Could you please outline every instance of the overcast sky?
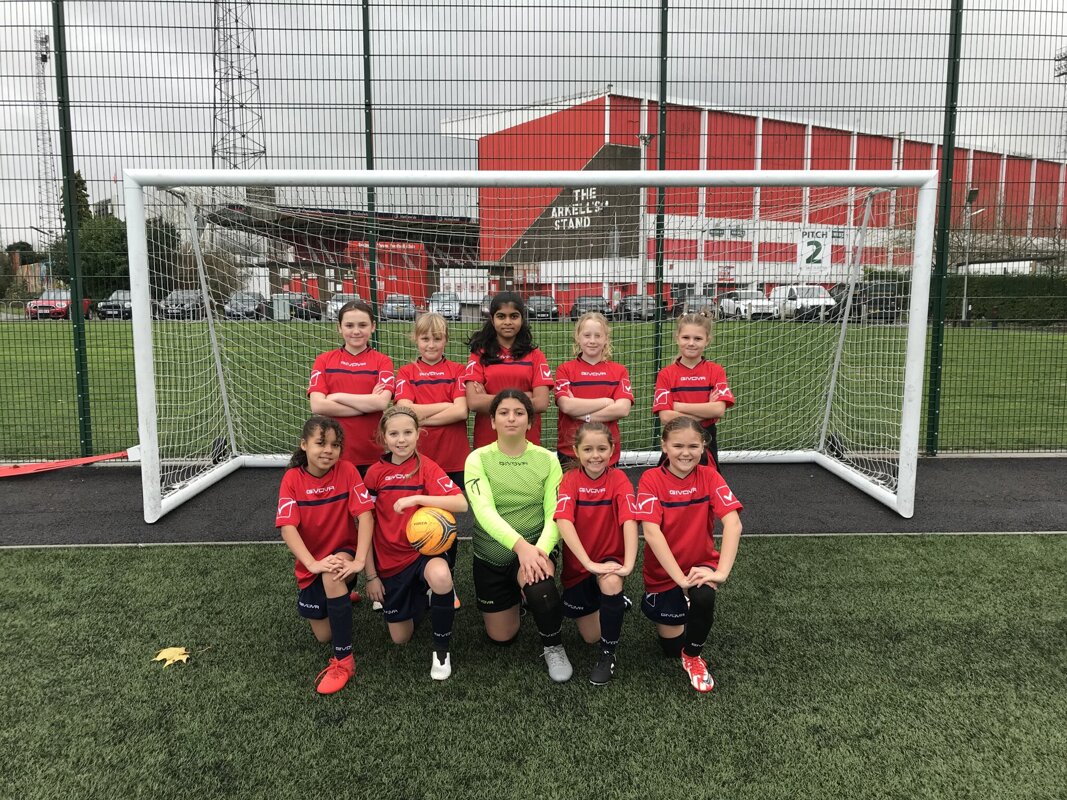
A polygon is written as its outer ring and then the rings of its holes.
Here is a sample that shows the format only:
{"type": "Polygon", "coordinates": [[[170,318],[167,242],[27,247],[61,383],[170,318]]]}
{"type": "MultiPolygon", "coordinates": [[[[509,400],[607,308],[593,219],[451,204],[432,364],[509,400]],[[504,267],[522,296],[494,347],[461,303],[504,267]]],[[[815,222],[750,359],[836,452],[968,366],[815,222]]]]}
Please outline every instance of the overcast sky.
{"type": "MultiPolygon", "coordinates": [[[[475,144],[441,136],[440,120],[612,86],[617,93],[657,94],[659,8],[656,0],[538,4],[532,9],[510,2],[410,6],[398,0],[372,5],[372,39],[377,167],[384,168],[476,168],[475,144]]],[[[821,0],[674,2],[670,12],[669,95],[708,105],[933,141],[942,135],[950,2],[859,0],[829,6],[821,0]]],[[[131,166],[211,167],[213,107],[213,2],[119,2],[68,0],[66,6],[76,166],[88,177],[93,202],[113,194],[112,176],[131,166]]],[[[267,167],[356,168],[364,167],[362,32],[359,2],[252,2],[267,167]]],[[[1024,10],[996,10],[1015,3],[967,0],[958,139],[962,145],[1050,158],[1062,157],[1067,87],[1053,78],[1053,57],[1067,46],[1067,15],[1060,0],[1031,0],[1024,10]]],[[[50,2],[0,2],[0,242],[38,238],[28,227],[37,224],[33,28],[51,26],[50,2]]],[[[54,73],[49,69],[48,97],[55,99],[54,73]]]]}

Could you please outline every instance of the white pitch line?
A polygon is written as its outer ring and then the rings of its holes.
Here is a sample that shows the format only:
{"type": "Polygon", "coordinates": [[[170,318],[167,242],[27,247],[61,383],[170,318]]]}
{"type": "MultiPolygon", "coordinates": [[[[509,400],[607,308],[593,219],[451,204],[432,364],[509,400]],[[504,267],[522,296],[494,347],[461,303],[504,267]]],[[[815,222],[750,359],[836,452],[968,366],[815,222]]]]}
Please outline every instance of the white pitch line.
{"type": "MultiPolygon", "coordinates": [[[[1067,535],[1066,531],[992,531],[974,532],[970,531],[952,532],[871,532],[813,533],[747,533],[742,536],[747,539],[793,538],[872,537],[880,538],[899,537],[961,536],[1062,536],[1067,535]]],[[[206,547],[262,545],[285,545],[281,540],[266,540],[127,543],[46,544],[36,545],[0,545],[0,551],[5,550],[125,548],[186,547],[202,546],[206,547]]],[[[460,541],[470,541],[470,537],[458,537],[460,541]]]]}

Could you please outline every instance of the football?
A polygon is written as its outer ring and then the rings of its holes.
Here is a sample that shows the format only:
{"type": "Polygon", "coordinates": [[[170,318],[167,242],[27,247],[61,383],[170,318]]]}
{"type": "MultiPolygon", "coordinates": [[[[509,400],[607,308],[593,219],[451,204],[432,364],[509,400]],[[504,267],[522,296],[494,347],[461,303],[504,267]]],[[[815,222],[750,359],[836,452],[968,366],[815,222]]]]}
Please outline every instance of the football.
{"type": "Polygon", "coordinates": [[[406,534],[410,545],[424,555],[432,556],[444,554],[455,541],[457,530],[455,517],[449,512],[442,509],[430,507],[419,507],[410,518],[406,527],[406,534]]]}

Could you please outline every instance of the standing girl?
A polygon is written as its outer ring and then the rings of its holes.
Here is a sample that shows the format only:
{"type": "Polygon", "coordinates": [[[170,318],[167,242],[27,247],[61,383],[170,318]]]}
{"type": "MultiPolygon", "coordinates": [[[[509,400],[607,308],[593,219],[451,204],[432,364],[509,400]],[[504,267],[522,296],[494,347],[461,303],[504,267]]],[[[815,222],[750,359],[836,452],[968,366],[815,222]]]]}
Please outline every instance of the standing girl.
{"type": "Polygon", "coordinates": [[[638,540],[633,487],[624,474],[613,466],[613,444],[611,430],[601,422],[591,422],[580,426],[573,440],[579,466],[565,474],[561,483],[554,517],[566,547],[563,553],[563,611],[565,616],[576,619],[579,630],[587,644],[599,642],[601,654],[590,675],[592,685],[605,685],[613,677],[625,606],[622,582],[634,569],[638,540]]]}
{"type": "Polygon", "coordinates": [[[462,484],[464,463],[470,451],[466,427],[468,409],[463,378],[464,366],[445,358],[444,354],[448,339],[448,327],[444,317],[436,313],[428,313],[421,316],[414,325],[412,337],[417,347],[418,357],[413,363],[402,366],[397,374],[394,398],[397,405],[408,407],[415,413],[422,431],[419,443],[419,451],[437,463],[458,486],[462,484]]]}
{"type": "Polygon", "coordinates": [[[618,463],[621,446],[618,419],[628,416],[634,400],[628,372],[625,366],[611,361],[612,350],[610,325],[602,314],[588,311],[578,319],[574,332],[573,359],[560,365],[556,371],[555,392],[556,405],[559,411],[557,445],[557,451],[561,460],[576,458],[574,437],[581,423],[597,422],[606,424],[611,438],[611,467],[618,463]]]}
{"type": "MultiPolygon", "coordinates": [[[[664,425],[677,417],[684,416],[697,420],[704,432],[706,448],[713,465],[718,467],[718,456],[716,424],[729,408],[735,404],[735,398],[729,386],[725,371],[721,365],[705,359],[703,353],[711,339],[711,319],[704,314],[685,314],[678,319],[675,339],[679,348],[679,355],[672,363],[659,371],[656,382],[652,410],[664,425]]],[[[701,465],[708,465],[708,454],[703,454],[700,461],[701,465]]]]}
{"type": "Polygon", "coordinates": [[[642,474],[634,507],[635,518],[641,522],[646,544],[643,565],[645,591],[641,610],[656,624],[662,650],[670,657],[679,657],[693,687],[699,692],[708,692],[715,686],[701,653],[713,621],[716,591],[728,578],[735,560],[742,528],[738,513],[743,507],[714,467],[699,465],[705,446],[702,427],[692,417],[677,416],[663,427],[662,446],[667,462],[642,474]],[[716,517],[722,521],[721,551],[716,549],[713,536],[716,517]]]}
{"type": "Polygon", "coordinates": [[[451,674],[449,646],[455,615],[452,574],[446,558],[422,555],[410,545],[406,535],[406,525],[418,506],[431,506],[455,513],[465,512],[468,506],[461,490],[433,460],[418,453],[419,425],[415,412],[403,406],[394,406],[382,414],[378,435],[387,453],[366,472],[366,487],[375,495],[374,508],[373,554],[367,557],[367,592],[371,599],[383,603],[383,614],[393,641],[400,645],[411,640],[415,623],[426,612],[428,592],[434,650],[430,674],[434,680],[446,680],[451,674]]]}
{"type": "Polygon", "coordinates": [[[379,457],[381,452],[375,441],[375,433],[383,411],[389,404],[394,386],[393,363],[389,357],[371,348],[369,342],[375,328],[371,307],[361,299],[343,305],[338,314],[338,329],[343,341],[343,347],[320,354],[315,360],[307,392],[312,412],[337,419],[344,430],[347,444],[342,457],[356,466],[362,476],[379,457]]]}
{"type": "Polygon", "coordinates": [[[541,415],[548,408],[549,390],[553,383],[551,370],[542,351],[535,346],[527,319],[525,305],[518,293],[500,292],[492,298],[489,309],[489,318],[480,330],[474,333],[468,341],[471,353],[464,376],[467,402],[470,410],[476,413],[473,434],[473,445],[478,449],[495,441],[491,419],[490,407],[496,395],[505,388],[516,388],[526,393],[532,404],[529,432],[525,436],[532,444],[540,445],[541,415]]]}
{"type": "Polygon", "coordinates": [[[496,394],[489,408],[490,423],[497,436],[497,440],[472,452],[465,463],[465,486],[475,519],[472,537],[476,597],[490,641],[508,645],[517,635],[520,623],[519,596],[524,595],[539,632],[549,675],[556,683],[569,680],[573,670],[561,641],[562,603],[554,578],[555,566],[552,556],[560,535],[553,519],[561,473],[560,461],[549,451],[526,440],[534,413],[532,402],[525,392],[511,387],[496,394]]]}
{"type": "Polygon", "coordinates": [[[353,464],[340,460],[345,440],[343,429],[337,421],[314,415],[303,426],[299,448],[294,452],[280,487],[276,523],[285,542],[296,559],[295,572],[298,588],[297,611],[309,621],[314,635],[321,642],[332,642],[333,654],[326,669],[320,673],[316,691],[324,695],[339,691],[354,673],[355,665],[352,649],[352,609],[348,583],[363,569],[369,553],[373,527],[372,502],[353,464]]]}

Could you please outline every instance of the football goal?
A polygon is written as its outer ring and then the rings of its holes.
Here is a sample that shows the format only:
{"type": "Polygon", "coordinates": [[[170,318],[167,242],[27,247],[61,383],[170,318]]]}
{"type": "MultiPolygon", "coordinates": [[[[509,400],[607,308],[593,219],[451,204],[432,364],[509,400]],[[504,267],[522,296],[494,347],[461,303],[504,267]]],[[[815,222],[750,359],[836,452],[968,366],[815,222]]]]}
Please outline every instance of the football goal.
{"type": "MultiPolygon", "coordinates": [[[[486,322],[489,297],[502,290],[523,296],[533,337],[553,367],[574,357],[574,321],[587,310],[603,313],[612,323],[612,359],[627,367],[635,400],[630,415],[620,422],[624,465],[654,464],[659,454],[658,421],[651,412],[656,373],[676,357],[676,320],[699,313],[714,325],[705,357],[724,365],[736,403],[717,424],[721,462],[814,462],[904,515],[913,515],[937,175],[930,171],[634,171],[524,172],[453,171],[129,170],[125,174],[144,517],[151,522],[241,466],[285,466],[309,412],[306,389],[315,355],[340,346],[336,310],[355,296],[370,302],[376,313],[375,345],[399,367],[417,356],[410,332],[416,316],[438,312],[449,321],[448,359],[466,362],[468,337],[486,322]]],[[[542,445],[554,448],[557,412],[553,405],[543,416],[542,445]]]]}

